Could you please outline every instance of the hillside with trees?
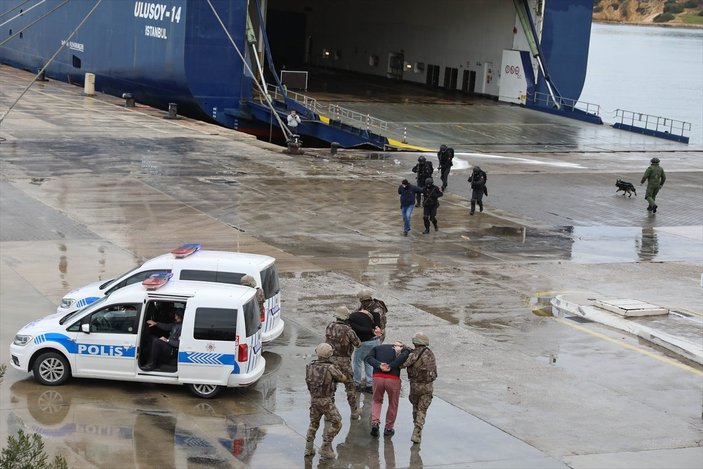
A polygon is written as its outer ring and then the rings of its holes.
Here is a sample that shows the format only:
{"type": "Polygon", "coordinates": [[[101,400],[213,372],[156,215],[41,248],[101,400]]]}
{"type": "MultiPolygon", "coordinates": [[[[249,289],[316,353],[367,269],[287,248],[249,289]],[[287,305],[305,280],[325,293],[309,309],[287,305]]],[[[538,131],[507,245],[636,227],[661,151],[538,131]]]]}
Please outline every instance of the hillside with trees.
{"type": "Polygon", "coordinates": [[[656,24],[676,26],[696,26],[703,27],[703,0],[594,0],[593,15],[594,21],[603,22],[646,24],[656,24]]]}

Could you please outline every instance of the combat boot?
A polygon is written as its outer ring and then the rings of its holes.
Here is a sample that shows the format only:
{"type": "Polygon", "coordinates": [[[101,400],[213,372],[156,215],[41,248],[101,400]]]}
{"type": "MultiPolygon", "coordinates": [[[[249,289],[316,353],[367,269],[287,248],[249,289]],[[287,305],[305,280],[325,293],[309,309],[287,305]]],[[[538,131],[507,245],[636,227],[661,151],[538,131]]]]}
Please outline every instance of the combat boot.
{"type": "Polygon", "coordinates": [[[320,450],[320,455],[322,459],[333,459],[335,458],[335,454],[333,448],[332,450],[331,442],[324,442],[320,450]]]}
{"type": "Polygon", "coordinates": [[[438,231],[438,224],[436,220],[434,220],[432,221],[435,231],[438,231]]]}
{"type": "Polygon", "coordinates": [[[304,456],[307,457],[314,456],[315,454],[314,444],[313,440],[307,440],[306,443],[305,451],[304,456]]]}
{"type": "Polygon", "coordinates": [[[475,200],[471,200],[471,206],[470,215],[473,215],[475,212],[476,201],[475,200]]]}
{"type": "Polygon", "coordinates": [[[423,232],[423,234],[427,234],[430,232],[429,225],[430,227],[430,223],[428,219],[423,219],[424,224],[425,228],[425,229],[423,232]]]}
{"type": "Polygon", "coordinates": [[[483,203],[480,201],[478,201],[480,212],[483,212],[483,203]]]}
{"type": "Polygon", "coordinates": [[[417,426],[415,426],[411,437],[411,441],[415,444],[420,444],[421,440],[421,428],[417,426]]]}

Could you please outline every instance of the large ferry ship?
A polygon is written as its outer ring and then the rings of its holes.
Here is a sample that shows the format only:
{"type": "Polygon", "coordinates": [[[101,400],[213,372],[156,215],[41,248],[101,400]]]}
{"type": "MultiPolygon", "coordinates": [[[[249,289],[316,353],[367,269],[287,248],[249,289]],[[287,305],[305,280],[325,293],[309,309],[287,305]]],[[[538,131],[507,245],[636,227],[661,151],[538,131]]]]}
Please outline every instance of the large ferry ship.
{"type": "Polygon", "coordinates": [[[303,94],[283,85],[280,70],[305,73],[318,67],[375,76],[468,94],[475,94],[552,112],[569,112],[571,116],[587,120],[600,118],[576,106],[586,74],[593,1],[587,0],[389,0],[381,2],[373,0],[171,0],[167,2],[112,0],[0,0],[0,62],[35,72],[43,70],[46,77],[83,85],[86,73],[95,74],[95,90],[118,96],[129,93],[136,101],[165,110],[173,102],[180,113],[260,136],[268,134],[272,126],[287,134],[283,120],[291,108],[305,117],[298,131],[306,137],[348,146],[368,145],[382,147],[389,141],[382,128],[350,124],[303,94]]]}

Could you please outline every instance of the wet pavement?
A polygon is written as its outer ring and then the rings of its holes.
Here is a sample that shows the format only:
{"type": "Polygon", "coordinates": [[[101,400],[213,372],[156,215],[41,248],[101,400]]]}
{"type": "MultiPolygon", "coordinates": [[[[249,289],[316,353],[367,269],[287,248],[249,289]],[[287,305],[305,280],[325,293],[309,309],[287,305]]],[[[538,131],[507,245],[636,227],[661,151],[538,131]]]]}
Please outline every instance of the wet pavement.
{"type": "MultiPolygon", "coordinates": [[[[267,374],[254,388],[229,390],[214,401],[197,400],[181,387],[84,380],[50,388],[37,385],[28,375],[9,368],[0,388],[0,435],[22,428],[44,435],[48,451],[66,456],[71,467],[285,467],[696,467],[703,465],[703,370],[632,336],[599,324],[549,316],[538,306],[557,293],[579,290],[594,296],[633,298],[703,316],[703,223],[702,150],[567,121],[496,103],[467,105],[462,121],[482,115],[482,139],[467,140],[456,125],[458,160],[439,211],[439,231],[423,236],[419,210],[414,214],[411,235],[403,238],[396,189],[401,178],[409,177],[417,154],[342,152],[335,158],[319,148],[297,157],[233,131],[187,119],[165,120],[162,112],[145,108],[125,109],[119,99],[83,97],[79,88],[52,83],[36,85],[0,127],[0,361],[6,363],[13,334],[29,320],[51,313],[64,292],[99,278],[106,279],[184,242],[200,242],[208,248],[257,252],[276,256],[281,279],[286,331],[266,349],[267,374]],[[334,462],[306,461],[302,457],[309,399],[302,373],[336,305],[355,306],[355,293],[367,285],[389,305],[389,339],[409,340],[418,329],[430,336],[440,367],[421,448],[410,445],[411,413],[405,386],[394,438],[375,440],[368,435],[368,404],[361,421],[352,423],[340,390],[337,401],[345,422],[333,444],[338,456],[334,462]],[[647,215],[642,193],[630,199],[614,194],[617,177],[636,182],[653,154],[661,157],[670,179],[658,197],[660,213],[647,215]],[[470,165],[480,164],[490,175],[486,212],[469,217],[466,181],[470,165]]],[[[27,82],[29,75],[0,66],[0,109],[6,109],[27,82]]],[[[421,144],[433,145],[452,132],[452,125],[421,125],[421,144]]],[[[423,104],[423,116],[447,123],[445,109],[423,104]]],[[[373,103],[381,113],[415,112],[398,104],[373,103]]]]}

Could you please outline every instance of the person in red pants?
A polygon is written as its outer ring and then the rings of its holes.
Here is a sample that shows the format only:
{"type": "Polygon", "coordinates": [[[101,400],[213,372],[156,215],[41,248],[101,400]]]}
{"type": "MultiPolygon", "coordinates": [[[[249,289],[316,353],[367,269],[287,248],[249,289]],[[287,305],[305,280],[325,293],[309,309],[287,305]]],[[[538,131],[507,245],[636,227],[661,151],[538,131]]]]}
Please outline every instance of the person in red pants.
{"type": "Polygon", "coordinates": [[[384,395],[388,394],[388,407],[384,427],[384,437],[391,437],[395,433],[394,426],[397,413],[401,387],[400,372],[400,367],[408,357],[410,352],[401,342],[396,341],[392,344],[386,344],[378,345],[371,350],[365,359],[366,363],[373,367],[373,397],[371,421],[371,435],[375,437],[379,436],[380,416],[384,399],[384,395]]]}

